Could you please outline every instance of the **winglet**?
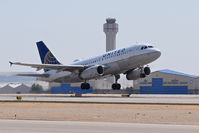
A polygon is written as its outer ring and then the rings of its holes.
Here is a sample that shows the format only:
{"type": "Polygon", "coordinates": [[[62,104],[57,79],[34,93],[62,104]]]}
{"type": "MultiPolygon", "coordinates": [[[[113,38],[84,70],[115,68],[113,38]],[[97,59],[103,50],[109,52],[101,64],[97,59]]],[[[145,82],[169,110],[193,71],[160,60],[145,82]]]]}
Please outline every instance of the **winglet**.
{"type": "Polygon", "coordinates": [[[13,64],[13,62],[9,61],[10,64],[10,68],[13,64]]]}

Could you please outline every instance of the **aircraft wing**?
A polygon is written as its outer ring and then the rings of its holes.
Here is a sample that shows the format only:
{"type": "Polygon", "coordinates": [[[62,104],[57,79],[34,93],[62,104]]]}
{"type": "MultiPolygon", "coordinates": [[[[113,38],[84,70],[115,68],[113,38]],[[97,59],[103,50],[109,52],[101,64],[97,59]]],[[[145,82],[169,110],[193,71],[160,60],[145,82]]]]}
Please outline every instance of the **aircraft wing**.
{"type": "Polygon", "coordinates": [[[28,66],[34,68],[38,69],[36,70],[38,71],[42,69],[54,70],[61,71],[72,71],[70,72],[78,70],[83,70],[87,68],[88,68],[88,66],[80,65],[69,65],[53,64],[31,64],[16,62],[9,62],[11,66],[14,65],[28,66]]]}

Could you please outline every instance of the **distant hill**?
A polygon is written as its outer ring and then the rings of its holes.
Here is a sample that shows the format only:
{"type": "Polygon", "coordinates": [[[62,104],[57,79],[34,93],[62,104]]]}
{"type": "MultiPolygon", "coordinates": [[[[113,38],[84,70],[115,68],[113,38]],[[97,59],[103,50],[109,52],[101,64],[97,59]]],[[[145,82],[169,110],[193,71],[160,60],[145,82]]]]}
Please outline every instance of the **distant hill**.
{"type": "Polygon", "coordinates": [[[36,81],[36,78],[34,77],[28,77],[16,76],[16,74],[23,73],[27,73],[32,74],[32,72],[0,72],[0,83],[5,82],[3,83],[8,82],[25,82],[36,81]]]}

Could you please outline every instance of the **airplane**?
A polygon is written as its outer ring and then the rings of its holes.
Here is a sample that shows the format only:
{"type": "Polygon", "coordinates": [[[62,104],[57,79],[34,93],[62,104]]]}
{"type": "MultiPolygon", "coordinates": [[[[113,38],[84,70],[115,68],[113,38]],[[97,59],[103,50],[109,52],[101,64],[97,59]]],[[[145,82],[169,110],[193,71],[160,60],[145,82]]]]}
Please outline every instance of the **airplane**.
{"type": "Polygon", "coordinates": [[[37,77],[37,81],[38,80],[49,82],[66,83],[76,83],[81,82],[81,89],[89,89],[90,87],[89,80],[106,78],[111,76],[115,76],[115,83],[112,84],[112,90],[119,90],[122,86],[117,82],[120,77],[120,74],[125,74],[128,81],[129,80],[136,80],[140,78],[144,78],[151,73],[151,69],[147,65],[157,59],[161,56],[161,51],[153,46],[144,44],[142,45],[135,45],[128,47],[120,49],[107,52],[98,56],[93,57],[86,59],[74,62],[68,65],[64,65],[59,62],[56,58],[46,46],[43,41],[38,41],[40,42],[36,42],[40,57],[42,64],[32,64],[16,62],[9,62],[11,66],[14,65],[19,65],[26,66],[34,68],[38,71],[42,69],[45,71],[41,74],[16,74],[19,76],[28,76],[37,77]]]}

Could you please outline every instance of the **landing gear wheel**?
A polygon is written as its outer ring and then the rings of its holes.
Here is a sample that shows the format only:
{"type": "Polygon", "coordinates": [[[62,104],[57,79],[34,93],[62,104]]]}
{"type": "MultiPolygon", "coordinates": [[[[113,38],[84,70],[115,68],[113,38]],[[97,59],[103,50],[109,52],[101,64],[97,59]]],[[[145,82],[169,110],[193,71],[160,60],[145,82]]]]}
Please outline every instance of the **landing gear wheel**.
{"type": "Polygon", "coordinates": [[[118,79],[119,81],[120,75],[115,75],[115,82],[116,83],[112,84],[112,89],[115,90],[120,90],[121,88],[121,86],[118,82],[117,84],[118,79]]]}
{"type": "Polygon", "coordinates": [[[113,83],[115,84],[112,84],[112,89],[115,90],[120,90],[121,89],[121,85],[117,83],[113,83]]]}
{"type": "Polygon", "coordinates": [[[119,90],[121,89],[121,85],[117,83],[116,85],[118,86],[116,87],[118,91],[119,90]]]}
{"type": "Polygon", "coordinates": [[[86,90],[90,89],[90,84],[88,83],[82,83],[81,85],[81,89],[88,89],[86,90]]]}

